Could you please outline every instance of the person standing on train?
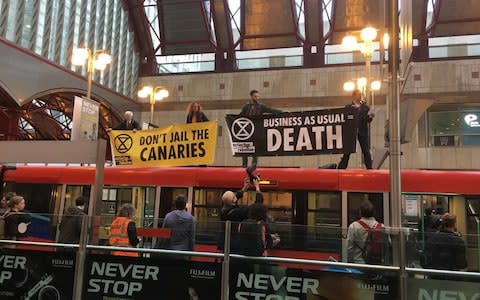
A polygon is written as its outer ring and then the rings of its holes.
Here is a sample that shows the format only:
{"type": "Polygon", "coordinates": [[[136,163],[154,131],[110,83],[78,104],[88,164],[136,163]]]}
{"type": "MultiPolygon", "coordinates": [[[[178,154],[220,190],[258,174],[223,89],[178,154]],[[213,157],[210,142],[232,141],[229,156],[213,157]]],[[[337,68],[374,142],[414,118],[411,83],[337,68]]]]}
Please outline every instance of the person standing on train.
{"type": "Polygon", "coordinates": [[[456,222],[457,218],[455,214],[446,213],[441,217],[442,223],[440,229],[430,237],[426,243],[426,248],[427,262],[425,266],[426,268],[439,269],[454,271],[459,271],[467,267],[466,252],[465,242],[456,230],[456,222]]]}
{"type": "Polygon", "coordinates": [[[193,102],[188,105],[187,110],[187,114],[186,123],[190,123],[205,122],[210,121],[202,110],[202,108],[200,104],[196,102],[193,102]]]}
{"type": "Polygon", "coordinates": [[[60,224],[60,228],[59,243],[74,244],[79,244],[83,218],[85,214],[85,205],[88,199],[84,196],[79,196],[75,201],[75,206],[69,207],[65,212],[63,216],[60,224]]]}
{"type": "Polygon", "coordinates": [[[30,224],[30,216],[25,210],[25,199],[21,196],[15,195],[9,200],[7,210],[4,215],[5,225],[4,223],[5,239],[18,240],[28,236],[28,228],[30,224]]]}
{"type": "MultiPolygon", "coordinates": [[[[373,119],[375,115],[370,109],[366,102],[362,100],[362,94],[360,90],[356,90],[352,92],[353,99],[352,104],[347,105],[346,107],[350,108],[357,112],[357,125],[358,127],[357,138],[359,142],[363,156],[366,169],[372,169],[372,159],[370,151],[370,143],[369,124],[373,119]]],[[[348,166],[350,155],[350,153],[345,153],[342,157],[340,162],[337,169],[346,169],[348,166]]]]}
{"type": "MultiPolygon", "coordinates": [[[[137,246],[140,241],[137,236],[136,225],[134,221],[135,217],[135,208],[130,204],[124,204],[120,209],[118,216],[111,224],[109,244],[115,247],[122,247],[133,248],[137,246]]],[[[138,252],[111,251],[111,255],[138,257],[138,252]]]]}
{"type": "Polygon", "coordinates": [[[186,200],[184,195],[178,195],[175,200],[175,205],[176,209],[168,213],[165,217],[163,224],[163,228],[171,228],[171,234],[169,243],[168,248],[174,250],[193,251],[195,242],[195,220],[193,216],[186,210],[186,200]]]}
{"type": "MultiPolygon", "coordinates": [[[[239,115],[246,116],[259,116],[265,114],[274,114],[281,113],[281,110],[271,108],[263,104],[258,101],[260,97],[258,90],[250,90],[250,98],[249,102],[244,105],[239,115]]],[[[248,156],[242,156],[242,165],[245,169],[248,165],[248,156]]],[[[252,166],[255,168],[258,162],[258,157],[252,154],[252,166]]]]}

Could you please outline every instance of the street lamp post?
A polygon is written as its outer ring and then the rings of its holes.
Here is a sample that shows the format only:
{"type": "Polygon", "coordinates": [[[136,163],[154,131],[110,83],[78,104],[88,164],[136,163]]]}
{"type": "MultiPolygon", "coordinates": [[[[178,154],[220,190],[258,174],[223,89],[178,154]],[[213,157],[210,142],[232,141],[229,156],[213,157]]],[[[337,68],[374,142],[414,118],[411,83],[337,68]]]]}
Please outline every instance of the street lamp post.
{"type": "Polygon", "coordinates": [[[93,51],[88,48],[74,48],[72,55],[72,64],[78,66],[83,66],[87,61],[87,92],[86,96],[89,100],[91,97],[92,83],[93,73],[95,69],[102,71],[106,68],[107,65],[111,63],[111,57],[106,51],[102,49],[93,51]]]}
{"type": "Polygon", "coordinates": [[[366,80],[365,79],[364,89],[361,89],[362,93],[368,104],[373,104],[368,100],[370,100],[371,82],[371,62],[373,54],[375,50],[374,43],[373,43],[377,35],[377,29],[370,27],[366,27],[360,31],[360,37],[363,43],[358,44],[356,39],[354,36],[350,35],[343,38],[342,43],[346,48],[353,50],[359,50],[365,58],[366,80]]]}
{"type": "Polygon", "coordinates": [[[153,87],[151,86],[146,86],[144,87],[138,91],[138,96],[141,98],[145,98],[149,97],[150,101],[150,124],[153,124],[153,120],[154,106],[156,101],[160,101],[169,96],[169,91],[164,88],[160,86],[153,87]]]}

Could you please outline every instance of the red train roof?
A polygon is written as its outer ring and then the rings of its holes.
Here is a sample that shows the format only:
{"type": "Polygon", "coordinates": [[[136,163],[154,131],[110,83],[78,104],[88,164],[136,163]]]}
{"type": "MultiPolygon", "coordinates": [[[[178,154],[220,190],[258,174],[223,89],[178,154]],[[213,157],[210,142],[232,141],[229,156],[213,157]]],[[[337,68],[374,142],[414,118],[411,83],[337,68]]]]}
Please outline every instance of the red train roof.
{"type": "MultiPolygon", "coordinates": [[[[387,192],[390,188],[389,170],[337,170],[305,168],[260,168],[256,170],[264,180],[269,180],[273,183],[266,189],[285,190],[362,191],[377,192],[387,192]]],[[[210,167],[184,167],[160,168],[126,167],[107,167],[105,170],[104,185],[150,185],[173,186],[189,186],[213,188],[231,188],[240,187],[246,175],[244,168],[210,167]]],[[[446,193],[480,195],[480,172],[475,171],[425,170],[402,170],[402,191],[420,193],[446,193]]],[[[13,170],[4,170],[4,181],[24,183],[62,184],[93,184],[95,172],[94,167],[79,167],[19,166],[13,170]]]]}

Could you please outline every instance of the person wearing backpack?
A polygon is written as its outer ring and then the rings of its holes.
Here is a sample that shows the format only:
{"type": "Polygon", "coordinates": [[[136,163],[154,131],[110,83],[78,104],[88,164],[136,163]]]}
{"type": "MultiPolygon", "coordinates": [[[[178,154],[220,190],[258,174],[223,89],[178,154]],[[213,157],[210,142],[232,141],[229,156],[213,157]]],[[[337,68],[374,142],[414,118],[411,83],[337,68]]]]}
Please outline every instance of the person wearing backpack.
{"type": "Polygon", "coordinates": [[[370,201],[366,200],[360,204],[360,219],[350,224],[347,234],[347,246],[348,262],[363,264],[382,264],[385,257],[386,237],[384,225],[376,220],[373,215],[374,213],[374,206],[370,201]]]}

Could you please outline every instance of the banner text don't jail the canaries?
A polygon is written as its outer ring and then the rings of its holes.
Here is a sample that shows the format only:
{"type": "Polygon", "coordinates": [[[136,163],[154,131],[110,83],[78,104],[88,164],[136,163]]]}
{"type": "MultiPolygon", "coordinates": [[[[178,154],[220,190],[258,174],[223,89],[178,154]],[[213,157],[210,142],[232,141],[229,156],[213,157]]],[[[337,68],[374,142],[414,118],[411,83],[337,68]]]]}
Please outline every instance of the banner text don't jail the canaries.
{"type": "Polygon", "coordinates": [[[178,124],[156,129],[136,131],[116,130],[111,131],[109,135],[114,160],[116,165],[147,166],[174,166],[205,165],[212,164],[214,160],[215,154],[217,134],[217,121],[188,124],[178,124]]]}

